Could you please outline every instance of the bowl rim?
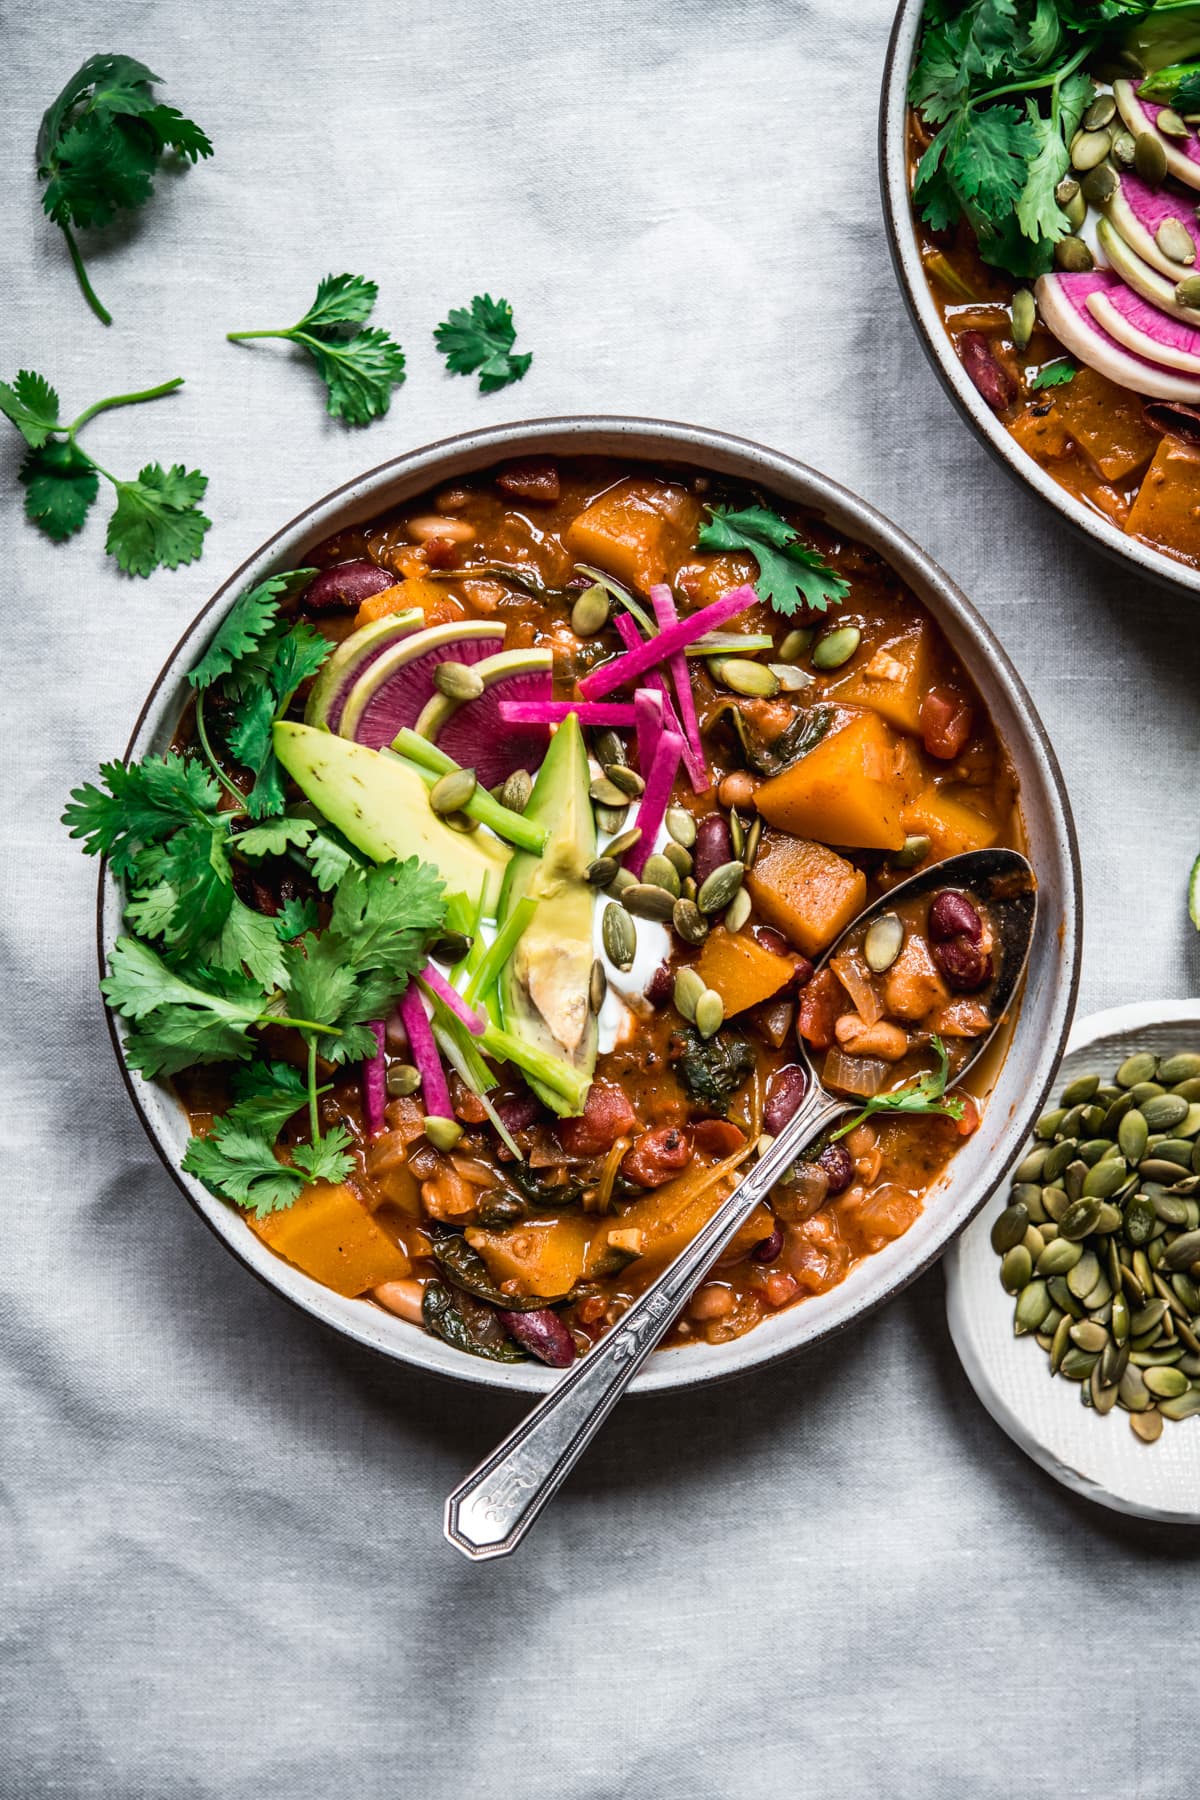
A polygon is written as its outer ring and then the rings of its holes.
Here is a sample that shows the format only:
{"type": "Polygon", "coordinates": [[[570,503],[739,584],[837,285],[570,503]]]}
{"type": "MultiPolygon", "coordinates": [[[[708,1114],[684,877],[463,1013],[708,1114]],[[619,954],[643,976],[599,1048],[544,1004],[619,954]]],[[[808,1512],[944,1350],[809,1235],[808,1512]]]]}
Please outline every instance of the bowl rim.
{"type": "MultiPolygon", "coordinates": [[[[568,415],[509,422],[443,438],[402,453],[337,486],[276,530],[232,572],[188,624],[151,685],[125,749],[123,761],[146,754],[165,717],[175,727],[179,685],[217,612],[247,581],[269,572],[288,540],[329,535],[332,517],[367,517],[401,501],[386,496],[402,482],[415,494],[458,473],[552,446],[557,455],[611,454],[643,461],[719,467],[722,457],[745,478],[804,491],[803,505],[837,517],[838,530],[873,547],[945,628],[947,617],[985,654],[1005,700],[1020,720],[1050,803],[1063,858],[1062,918],[1050,964],[1052,1031],[1033,1051],[1040,1073],[1002,1129],[1003,1153],[968,1197],[960,1200],[929,1247],[903,1255],[904,1236],[851,1274],[873,1269],[874,1279],[839,1286],[787,1309],[723,1346],[685,1346],[654,1357],[630,1386],[634,1394],[696,1386],[737,1376],[790,1355],[853,1324],[893,1298],[940,1258],[1013,1165],[1053,1080],[1074,1013],[1082,952],[1082,876],[1078,841],[1064,778],[1043,723],[1020,677],[986,621],[941,567],[900,528],[841,484],[797,460],[747,438],[667,420],[618,415],[568,415]]],[[[166,1171],[214,1235],[264,1285],[330,1330],[397,1361],[479,1387],[539,1394],[553,1386],[555,1372],[534,1363],[504,1365],[467,1357],[379,1309],[344,1300],[274,1255],[231,1210],[181,1169],[151,1111],[156,1101],[177,1117],[180,1103],[163,1085],[133,1074],[123,1052],[121,1023],[105,1002],[108,1031],[127,1093],[166,1171]]],[[[100,974],[121,921],[120,885],[103,859],[97,883],[97,949],[100,974]]]]}
{"type": "Polygon", "coordinates": [[[1176,589],[1200,593],[1200,568],[1195,569],[1129,536],[1106,519],[1077,502],[1017,444],[969,380],[950,343],[920,263],[908,181],[907,137],[908,79],[926,0],[900,0],[890,35],[882,79],[878,124],[878,161],[881,202],[892,265],[914,329],[926,357],[958,411],[1012,478],[1028,487],[1079,534],[1110,557],[1176,589]]]}

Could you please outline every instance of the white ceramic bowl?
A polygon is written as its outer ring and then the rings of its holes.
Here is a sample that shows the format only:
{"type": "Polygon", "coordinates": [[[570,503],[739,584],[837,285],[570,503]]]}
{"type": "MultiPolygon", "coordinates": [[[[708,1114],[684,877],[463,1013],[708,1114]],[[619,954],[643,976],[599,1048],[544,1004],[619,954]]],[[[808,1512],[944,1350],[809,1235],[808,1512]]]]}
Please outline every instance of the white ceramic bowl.
{"type": "Polygon", "coordinates": [[[1021,449],[969,379],[945,329],[920,261],[909,187],[907,132],[907,87],[919,37],[925,0],[900,0],[892,30],[881,93],[879,129],[880,184],[892,258],[901,289],[926,355],[961,413],[1010,474],[1026,484],[1083,535],[1125,563],[1170,584],[1200,592],[1200,571],[1126,535],[1119,527],[1077,501],[1021,449]]]}
{"type": "MultiPolygon", "coordinates": [[[[948,1319],[956,1349],[980,1400],[1013,1441],[1056,1479],[1086,1497],[1116,1510],[1171,1523],[1200,1524],[1200,1418],[1166,1423],[1159,1442],[1148,1446],[1136,1439],[1122,1409],[1103,1416],[1081,1405],[1077,1383],[1050,1377],[1046,1354],[1033,1338],[1013,1335],[1013,1299],[1000,1287],[998,1258],[990,1245],[990,1228],[1007,1201],[1007,1183],[958,1241],[946,1261],[948,1319]]],[[[1056,1091],[1076,1076],[1094,1070],[1106,1081],[1128,1054],[1145,1049],[1161,1054],[1200,1045],[1200,1000],[1132,1004],[1091,1015],[1075,1024],[1054,1086],[1056,1091]]]]}
{"type": "MultiPolygon", "coordinates": [[[[982,619],[944,573],[902,533],[869,506],[825,477],[755,443],[690,426],[624,418],[564,418],[507,425],[430,445],[385,464],[317,502],[277,533],[225,583],[181,639],[147,699],[125,754],[133,759],[166,750],[187,699],[185,676],[238,592],[275,570],[303,565],[307,550],[342,526],[369,519],[411,497],[500,460],[528,453],[607,454],[630,460],[696,464],[755,484],[820,513],[837,529],[877,550],[932,612],[971,673],[1013,758],[1020,784],[1028,847],[1041,886],[1038,925],[1014,1040],[980,1130],[960,1150],[911,1230],[830,1292],[783,1311],[745,1336],[720,1346],[690,1346],[659,1352],[633,1385],[636,1392],[691,1385],[746,1371],[841,1329],[902,1289],[934,1260],[974,1214],[1018,1153],[1056,1067],[1073,1011],[1080,940],[1080,874],[1074,828],[1059,768],[1028,693],[982,619]]],[[[384,1355],[463,1380],[526,1392],[542,1392],[556,1377],[537,1364],[502,1365],[471,1358],[363,1301],[341,1298],[271,1254],[236,1212],[178,1169],[189,1127],[170,1089],[127,1071],[122,1052],[123,1024],[109,1019],[130,1094],[168,1170],[215,1233],[260,1278],[320,1321],[384,1355]]],[[[121,929],[121,895],[108,869],[101,872],[99,935],[102,962],[121,929]]]]}

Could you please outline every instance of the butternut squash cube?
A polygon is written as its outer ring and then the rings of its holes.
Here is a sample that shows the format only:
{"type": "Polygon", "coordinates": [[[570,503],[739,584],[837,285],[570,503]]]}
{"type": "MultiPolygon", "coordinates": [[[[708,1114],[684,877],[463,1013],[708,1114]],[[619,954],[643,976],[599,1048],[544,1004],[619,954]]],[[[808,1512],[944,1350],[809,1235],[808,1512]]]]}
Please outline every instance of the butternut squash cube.
{"type": "Polygon", "coordinates": [[[828,698],[847,704],[872,709],[899,730],[919,737],[921,700],[931,683],[929,626],[922,620],[905,632],[877,646],[870,656],[857,658],[850,673],[827,691],[828,698]]]}
{"type": "Polygon", "coordinates": [[[563,536],[565,545],[579,560],[599,566],[642,592],[666,579],[672,567],[691,544],[699,514],[698,504],[686,492],[640,476],[623,480],[597,498],[573,520],[563,536]]]}
{"type": "Polygon", "coordinates": [[[751,937],[743,933],[731,934],[722,928],[716,928],[705,939],[697,965],[699,975],[721,998],[726,1016],[730,1017],[771,997],[790,981],[793,971],[792,961],[762,947],[751,937]]]}
{"type": "Polygon", "coordinates": [[[353,1297],[385,1281],[404,1278],[412,1272],[409,1258],[383,1231],[358,1195],[344,1184],[315,1183],[289,1208],[260,1219],[249,1217],[248,1222],[261,1241],[308,1276],[346,1297],[353,1297]]]}
{"type": "Polygon", "coordinates": [[[534,1220],[498,1230],[470,1226],[465,1233],[468,1243],[483,1258],[496,1285],[512,1281],[521,1295],[554,1298],[568,1293],[584,1276],[595,1221],[580,1215],[565,1215],[551,1220],[534,1220]]]}
{"type": "Polygon", "coordinates": [[[756,806],[767,822],[806,838],[841,846],[893,850],[901,848],[905,834],[900,818],[903,790],[896,777],[896,737],[878,713],[864,710],[851,713],[843,723],[836,724],[804,757],[757,788],[756,806]]]}
{"type": "Polygon", "coordinates": [[[831,945],[866,903],[866,881],[864,873],[826,846],[805,839],[766,833],[746,885],[757,910],[807,956],[815,958],[831,945]]]}
{"type": "Polygon", "coordinates": [[[1122,483],[1150,462],[1161,440],[1145,421],[1140,400],[1089,367],[1079,369],[1069,384],[1057,389],[1053,408],[1066,430],[1098,475],[1105,481],[1122,483]]]}
{"type": "Polygon", "coordinates": [[[1175,551],[1188,557],[1200,559],[1200,451],[1164,436],[1160,441],[1152,463],[1144,478],[1124,526],[1128,534],[1175,551]]]}
{"type": "Polygon", "coordinates": [[[427,625],[442,623],[462,614],[463,608],[446,590],[443,584],[419,577],[408,577],[370,596],[361,603],[354,621],[355,629],[380,618],[418,608],[424,612],[427,625]]]}
{"type": "Polygon", "coordinates": [[[902,817],[905,830],[910,833],[928,835],[932,841],[931,856],[935,861],[971,850],[991,847],[996,841],[999,831],[997,825],[943,790],[931,785],[903,808],[902,817]]]}

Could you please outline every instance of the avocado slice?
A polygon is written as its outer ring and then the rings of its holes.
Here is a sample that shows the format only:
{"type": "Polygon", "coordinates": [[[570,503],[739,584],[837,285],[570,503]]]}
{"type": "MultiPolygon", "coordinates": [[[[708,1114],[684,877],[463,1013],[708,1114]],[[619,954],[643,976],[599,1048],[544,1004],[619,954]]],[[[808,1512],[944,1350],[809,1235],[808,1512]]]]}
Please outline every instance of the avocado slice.
{"type": "MultiPolygon", "coordinates": [[[[538,902],[536,910],[500,977],[498,991],[503,1026],[512,1034],[592,1078],[597,1050],[597,1022],[589,1007],[589,985],[593,956],[593,916],[596,893],[583,876],[596,851],[595,823],[589,794],[590,772],[579,719],[571,713],[553,734],[524,815],[550,832],[542,857],[514,852],[506,872],[497,917],[499,925],[526,894],[538,902]]],[[[554,1111],[563,1111],[563,1102],[528,1076],[530,1086],[554,1111]]]]}
{"type": "Polygon", "coordinates": [[[497,837],[481,832],[463,835],[444,825],[430,807],[427,788],[419,774],[398,759],[315,727],[284,721],[273,727],[276,757],[320,813],[358,849],[376,861],[403,860],[414,855],[438,868],[450,895],[461,894],[474,904],[483,892],[485,916],[493,915],[512,853],[497,837]]]}

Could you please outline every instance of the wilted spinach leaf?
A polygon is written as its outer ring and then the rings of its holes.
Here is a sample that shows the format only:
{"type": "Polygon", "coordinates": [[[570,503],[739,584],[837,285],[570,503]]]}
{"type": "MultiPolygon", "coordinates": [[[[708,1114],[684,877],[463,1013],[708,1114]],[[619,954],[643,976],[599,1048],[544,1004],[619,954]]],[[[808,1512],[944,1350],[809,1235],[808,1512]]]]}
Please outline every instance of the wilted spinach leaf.
{"type": "Polygon", "coordinates": [[[733,1031],[721,1031],[707,1041],[690,1029],[685,1034],[685,1048],[675,1065],[678,1076],[693,1099],[714,1113],[724,1116],[731,1097],[753,1073],[755,1065],[754,1051],[747,1040],[733,1031]]]}
{"type": "Polygon", "coordinates": [[[431,1280],[426,1286],[423,1297],[422,1312],[424,1323],[432,1333],[456,1349],[490,1360],[513,1363],[525,1359],[525,1354],[508,1336],[495,1313],[487,1304],[464,1292],[431,1280]]]}

